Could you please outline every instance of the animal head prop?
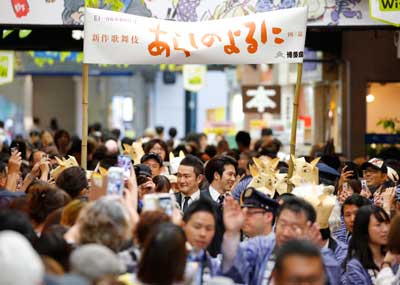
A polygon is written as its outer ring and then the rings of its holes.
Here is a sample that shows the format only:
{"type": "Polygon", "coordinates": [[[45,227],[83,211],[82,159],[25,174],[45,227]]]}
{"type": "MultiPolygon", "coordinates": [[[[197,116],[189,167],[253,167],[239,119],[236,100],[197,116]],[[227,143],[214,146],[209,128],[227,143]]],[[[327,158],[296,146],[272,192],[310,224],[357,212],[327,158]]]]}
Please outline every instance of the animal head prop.
{"type": "Polygon", "coordinates": [[[317,213],[317,222],[322,230],[329,227],[329,218],[336,203],[337,199],[335,195],[333,195],[334,188],[333,186],[319,185],[314,185],[310,184],[294,188],[292,194],[302,198],[310,203],[315,209],[317,213]]]}
{"type": "Polygon", "coordinates": [[[134,165],[139,164],[142,157],[145,154],[143,149],[142,147],[142,143],[140,140],[138,141],[131,144],[133,145],[123,144],[124,150],[124,154],[130,155],[130,156],[133,162],[134,160],[134,165]]]}
{"type": "Polygon", "coordinates": [[[288,185],[289,181],[288,177],[288,173],[277,173],[276,176],[277,179],[276,182],[274,186],[279,195],[281,195],[288,192],[288,185]]]}
{"type": "Polygon", "coordinates": [[[173,174],[177,173],[178,172],[178,168],[181,162],[185,156],[184,152],[180,150],[178,158],[177,156],[176,158],[172,152],[169,153],[169,157],[170,173],[173,174]]]}
{"type": "Polygon", "coordinates": [[[277,180],[276,175],[275,169],[278,163],[279,163],[279,159],[269,160],[262,160],[253,158],[255,165],[249,165],[251,175],[253,177],[248,186],[249,187],[253,187],[258,190],[271,197],[273,197],[275,193],[275,185],[277,180]]]}
{"type": "Polygon", "coordinates": [[[58,165],[55,169],[51,170],[50,174],[52,178],[56,181],[59,175],[66,169],[74,166],[78,166],[79,168],[79,165],[76,160],[75,157],[71,156],[68,156],[68,160],[64,158],[60,159],[57,157],[54,158],[57,160],[58,165]]]}
{"type": "Polygon", "coordinates": [[[318,184],[319,182],[318,168],[316,166],[320,159],[321,158],[317,158],[315,159],[310,163],[306,162],[305,158],[304,157],[296,159],[293,155],[291,158],[294,166],[293,171],[293,175],[290,181],[296,187],[306,184],[318,184]]]}

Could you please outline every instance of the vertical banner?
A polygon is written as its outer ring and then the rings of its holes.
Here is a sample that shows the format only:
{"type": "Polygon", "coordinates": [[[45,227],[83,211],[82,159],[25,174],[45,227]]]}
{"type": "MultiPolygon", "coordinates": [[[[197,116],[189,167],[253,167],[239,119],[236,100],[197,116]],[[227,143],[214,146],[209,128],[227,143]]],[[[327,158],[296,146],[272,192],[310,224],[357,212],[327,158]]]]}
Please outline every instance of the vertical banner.
{"type": "Polygon", "coordinates": [[[184,65],[183,68],[183,81],[184,89],[191,92],[197,92],[204,86],[205,82],[205,78],[207,70],[207,66],[205,65],[184,65]]]}
{"type": "Polygon", "coordinates": [[[14,53],[10,51],[0,51],[0,85],[12,82],[13,81],[14,73],[14,53]]]}

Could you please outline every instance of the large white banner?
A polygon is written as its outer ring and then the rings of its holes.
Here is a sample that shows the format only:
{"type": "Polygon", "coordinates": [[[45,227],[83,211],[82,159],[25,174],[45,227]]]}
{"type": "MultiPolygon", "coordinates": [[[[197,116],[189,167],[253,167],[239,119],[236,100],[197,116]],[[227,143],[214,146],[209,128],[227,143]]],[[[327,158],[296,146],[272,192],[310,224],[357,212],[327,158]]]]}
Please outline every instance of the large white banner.
{"type": "Polygon", "coordinates": [[[298,63],[303,61],[307,16],[307,8],[297,8],[261,13],[253,15],[228,19],[199,22],[181,22],[161,20],[102,10],[88,8],[85,15],[84,40],[84,62],[100,64],[155,64],[164,63],[187,64],[234,64],[279,63],[283,62],[298,63]]]}
{"type": "MultiPolygon", "coordinates": [[[[43,25],[83,25],[85,3],[91,7],[155,18],[189,22],[221,19],[249,15],[268,11],[308,6],[308,26],[355,26],[384,25],[380,22],[372,19],[369,15],[368,0],[234,0],[115,0],[0,0],[0,24],[43,25]]],[[[378,0],[390,3],[397,3],[397,0],[378,0]]]]}

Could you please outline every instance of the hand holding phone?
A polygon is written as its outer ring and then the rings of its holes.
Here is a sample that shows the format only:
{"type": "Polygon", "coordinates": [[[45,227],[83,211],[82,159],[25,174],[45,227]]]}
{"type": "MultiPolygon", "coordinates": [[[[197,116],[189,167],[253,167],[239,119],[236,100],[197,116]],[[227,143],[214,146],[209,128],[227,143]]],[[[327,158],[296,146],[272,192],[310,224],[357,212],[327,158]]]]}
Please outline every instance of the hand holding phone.
{"type": "Polygon", "coordinates": [[[165,193],[156,193],[154,194],[148,194],[144,195],[143,204],[143,211],[153,211],[160,210],[164,211],[167,215],[172,216],[173,214],[174,208],[176,203],[175,202],[175,196],[171,194],[165,193]]]}
{"type": "Polygon", "coordinates": [[[118,167],[122,168],[124,172],[123,172],[125,180],[129,179],[130,175],[132,162],[131,161],[131,157],[126,155],[119,155],[118,158],[118,167]]]}
{"type": "Polygon", "coordinates": [[[108,171],[108,175],[107,192],[108,195],[117,195],[121,196],[123,195],[124,185],[124,169],[119,167],[110,167],[108,171]]]}

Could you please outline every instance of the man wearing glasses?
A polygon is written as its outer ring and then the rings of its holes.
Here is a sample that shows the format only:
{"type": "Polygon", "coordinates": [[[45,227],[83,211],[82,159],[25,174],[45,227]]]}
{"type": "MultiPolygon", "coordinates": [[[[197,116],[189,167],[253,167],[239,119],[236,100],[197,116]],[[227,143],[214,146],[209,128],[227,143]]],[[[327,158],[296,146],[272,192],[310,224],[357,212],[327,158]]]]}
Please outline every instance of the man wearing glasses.
{"type": "Polygon", "coordinates": [[[242,227],[242,231],[246,238],[252,238],[258,236],[266,236],[272,233],[275,216],[277,210],[279,205],[276,201],[270,198],[266,195],[252,187],[248,187],[241,195],[240,200],[240,205],[242,209],[247,208],[244,222],[242,227]]]}
{"type": "Polygon", "coordinates": [[[270,234],[267,236],[258,236],[250,239],[244,242],[240,243],[240,231],[246,218],[248,208],[241,209],[240,205],[230,197],[227,197],[224,207],[224,213],[225,233],[222,247],[223,257],[222,270],[223,274],[231,278],[237,283],[253,285],[262,285],[270,284],[273,269],[275,268],[277,250],[287,242],[296,239],[304,239],[308,240],[318,247],[323,258],[324,268],[330,284],[340,284],[339,280],[341,272],[341,268],[332,251],[325,247],[316,220],[316,212],[312,205],[300,198],[294,197],[287,201],[282,205],[277,213],[275,230],[275,234],[270,234]]]}

